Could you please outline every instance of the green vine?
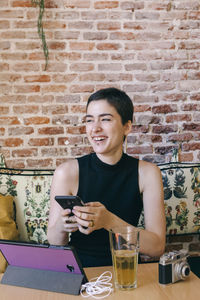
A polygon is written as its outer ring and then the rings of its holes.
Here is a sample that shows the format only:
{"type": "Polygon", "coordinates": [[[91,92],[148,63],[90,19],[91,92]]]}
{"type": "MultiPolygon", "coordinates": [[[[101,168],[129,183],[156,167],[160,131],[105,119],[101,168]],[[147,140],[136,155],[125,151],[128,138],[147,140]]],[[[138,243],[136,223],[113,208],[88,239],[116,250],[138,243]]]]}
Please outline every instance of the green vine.
{"type": "Polygon", "coordinates": [[[40,7],[39,8],[39,13],[37,25],[38,25],[38,33],[40,40],[41,38],[43,50],[45,58],[45,70],[44,68],[45,72],[47,68],[49,55],[48,48],[46,41],[45,34],[43,27],[43,21],[42,21],[45,8],[44,4],[45,0],[31,0],[32,5],[40,7]]]}

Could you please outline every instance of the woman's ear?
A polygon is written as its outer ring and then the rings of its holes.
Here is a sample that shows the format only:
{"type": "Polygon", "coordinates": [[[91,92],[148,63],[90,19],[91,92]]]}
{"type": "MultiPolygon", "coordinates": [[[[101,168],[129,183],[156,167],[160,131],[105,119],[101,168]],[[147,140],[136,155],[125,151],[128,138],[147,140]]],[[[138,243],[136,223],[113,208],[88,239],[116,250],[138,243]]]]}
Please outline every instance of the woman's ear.
{"type": "Polygon", "coordinates": [[[125,132],[124,130],[124,135],[126,136],[130,133],[132,128],[132,123],[130,119],[129,121],[124,124],[124,128],[125,132]]]}

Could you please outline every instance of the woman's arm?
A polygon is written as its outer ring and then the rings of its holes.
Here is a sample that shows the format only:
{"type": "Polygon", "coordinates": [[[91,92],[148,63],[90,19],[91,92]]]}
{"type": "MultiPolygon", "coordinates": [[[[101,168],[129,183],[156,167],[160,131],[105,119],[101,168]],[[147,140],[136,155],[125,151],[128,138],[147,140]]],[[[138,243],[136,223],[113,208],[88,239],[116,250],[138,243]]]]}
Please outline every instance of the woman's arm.
{"type": "MultiPolygon", "coordinates": [[[[68,242],[68,238],[69,232],[72,232],[78,230],[77,224],[71,223],[66,223],[69,219],[69,215],[71,211],[67,209],[63,210],[59,204],[55,200],[55,195],[74,195],[77,193],[78,183],[78,165],[77,160],[70,160],[65,163],[61,165],[55,170],[51,186],[50,201],[50,210],[48,226],[47,237],[50,244],[59,245],[64,245],[68,242]]],[[[71,220],[74,217],[70,217],[71,220]]]]}
{"type": "Polygon", "coordinates": [[[159,256],[163,253],[165,249],[166,231],[166,222],[164,206],[164,198],[162,178],[160,170],[156,165],[144,161],[140,161],[139,170],[139,175],[140,189],[143,194],[144,217],[145,219],[145,230],[141,230],[141,252],[148,255],[153,256],[159,256]]]}

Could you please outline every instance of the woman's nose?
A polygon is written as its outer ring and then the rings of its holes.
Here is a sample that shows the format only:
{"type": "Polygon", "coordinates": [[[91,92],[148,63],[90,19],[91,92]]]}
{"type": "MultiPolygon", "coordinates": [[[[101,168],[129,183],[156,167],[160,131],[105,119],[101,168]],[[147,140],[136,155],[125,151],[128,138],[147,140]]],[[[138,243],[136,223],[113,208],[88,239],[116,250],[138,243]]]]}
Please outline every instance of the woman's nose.
{"type": "Polygon", "coordinates": [[[93,124],[92,130],[93,132],[97,132],[101,131],[102,127],[101,129],[101,123],[99,121],[95,121],[93,124]]]}

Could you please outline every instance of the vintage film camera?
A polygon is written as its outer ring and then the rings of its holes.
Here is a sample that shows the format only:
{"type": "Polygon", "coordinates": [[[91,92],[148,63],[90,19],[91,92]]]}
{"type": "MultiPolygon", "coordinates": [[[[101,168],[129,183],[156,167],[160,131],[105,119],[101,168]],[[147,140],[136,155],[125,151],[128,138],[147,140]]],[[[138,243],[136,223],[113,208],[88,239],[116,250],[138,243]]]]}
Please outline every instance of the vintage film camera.
{"type": "Polygon", "coordinates": [[[177,250],[167,253],[163,254],[160,258],[159,265],[159,283],[162,284],[168,284],[173,283],[177,281],[186,279],[189,276],[190,272],[190,267],[187,261],[188,254],[186,250],[182,249],[184,250],[176,251],[177,250]]]}

